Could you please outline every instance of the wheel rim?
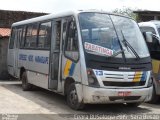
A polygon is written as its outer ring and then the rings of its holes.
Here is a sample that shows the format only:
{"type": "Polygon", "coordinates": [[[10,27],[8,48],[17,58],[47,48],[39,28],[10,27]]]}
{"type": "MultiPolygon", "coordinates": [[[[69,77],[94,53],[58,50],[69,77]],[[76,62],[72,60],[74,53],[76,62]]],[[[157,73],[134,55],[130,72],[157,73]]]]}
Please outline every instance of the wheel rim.
{"type": "Polygon", "coordinates": [[[69,99],[71,104],[74,105],[77,103],[77,98],[78,100],[77,94],[75,89],[74,89],[70,92],[69,99]]]}

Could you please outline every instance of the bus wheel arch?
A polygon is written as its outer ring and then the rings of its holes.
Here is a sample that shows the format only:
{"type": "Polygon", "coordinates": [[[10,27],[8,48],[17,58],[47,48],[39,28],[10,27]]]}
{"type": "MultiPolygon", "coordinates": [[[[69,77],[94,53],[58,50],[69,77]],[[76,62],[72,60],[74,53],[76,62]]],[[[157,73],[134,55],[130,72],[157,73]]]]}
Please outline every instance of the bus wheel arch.
{"type": "Polygon", "coordinates": [[[154,77],[152,77],[153,83],[153,88],[151,100],[150,99],[149,103],[154,104],[158,103],[158,102],[160,98],[160,96],[158,95],[157,95],[156,82],[154,77]]]}
{"type": "Polygon", "coordinates": [[[23,91],[27,91],[32,90],[32,85],[29,83],[28,82],[27,72],[25,68],[23,67],[21,67],[20,72],[20,79],[22,82],[22,87],[23,91]]]}
{"type": "Polygon", "coordinates": [[[20,70],[20,80],[22,80],[22,76],[23,72],[26,72],[26,69],[23,67],[21,67],[20,70]]]}
{"type": "Polygon", "coordinates": [[[79,103],[78,96],[76,88],[75,81],[73,78],[67,78],[64,86],[65,96],[66,94],[67,103],[72,109],[77,110],[85,108],[84,107],[84,105],[82,101],[80,102],[79,103]]]}
{"type": "Polygon", "coordinates": [[[72,85],[70,84],[75,83],[75,80],[73,78],[69,77],[65,79],[64,88],[64,93],[66,97],[69,85],[72,85]]]}

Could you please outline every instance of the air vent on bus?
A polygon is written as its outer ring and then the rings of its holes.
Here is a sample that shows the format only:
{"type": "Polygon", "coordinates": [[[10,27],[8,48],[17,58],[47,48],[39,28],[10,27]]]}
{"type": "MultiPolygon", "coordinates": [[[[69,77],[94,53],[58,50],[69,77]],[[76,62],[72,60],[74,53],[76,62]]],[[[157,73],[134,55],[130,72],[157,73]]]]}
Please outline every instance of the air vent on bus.
{"type": "Polygon", "coordinates": [[[113,82],[107,81],[103,81],[104,86],[111,86],[124,87],[128,87],[141,86],[145,85],[145,81],[135,82],[113,82]]]}
{"type": "Polygon", "coordinates": [[[120,97],[122,96],[111,96],[113,97],[109,97],[110,101],[123,100],[127,101],[132,100],[136,100],[140,99],[141,96],[128,96],[122,97],[124,96],[120,97]]]}

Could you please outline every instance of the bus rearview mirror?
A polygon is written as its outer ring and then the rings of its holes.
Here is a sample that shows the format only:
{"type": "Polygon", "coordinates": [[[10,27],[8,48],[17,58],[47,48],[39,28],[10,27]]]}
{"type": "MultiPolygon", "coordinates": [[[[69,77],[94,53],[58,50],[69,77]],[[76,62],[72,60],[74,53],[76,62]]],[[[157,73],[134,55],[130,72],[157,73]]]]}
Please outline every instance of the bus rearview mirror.
{"type": "Polygon", "coordinates": [[[146,42],[151,43],[153,42],[152,32],[146,32],[145,34],[146,42]]]}

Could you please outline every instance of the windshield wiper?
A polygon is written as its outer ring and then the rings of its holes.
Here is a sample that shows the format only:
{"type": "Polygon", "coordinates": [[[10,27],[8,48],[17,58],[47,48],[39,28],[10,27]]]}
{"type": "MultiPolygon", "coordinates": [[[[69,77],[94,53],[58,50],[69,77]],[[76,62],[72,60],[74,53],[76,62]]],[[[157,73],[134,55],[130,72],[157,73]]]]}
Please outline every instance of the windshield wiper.
{"type": "Polygon", "coordinates": [[[111,58],[115,57],[120,54],[124,52],[126,50],[123,50],[125,49],[121,50],[117,52],[112,55],[107,57],[107,58],[111,58]]]}
{"type": "Polygon", "coordinates": [[[122,29],[121,31],[123,38],[122,42],[127,49],[128,51],[128,47],[139,61],[140,58],[138,54],[135,50],[125,38],[124,33],[123,35],[122,29]]]}

